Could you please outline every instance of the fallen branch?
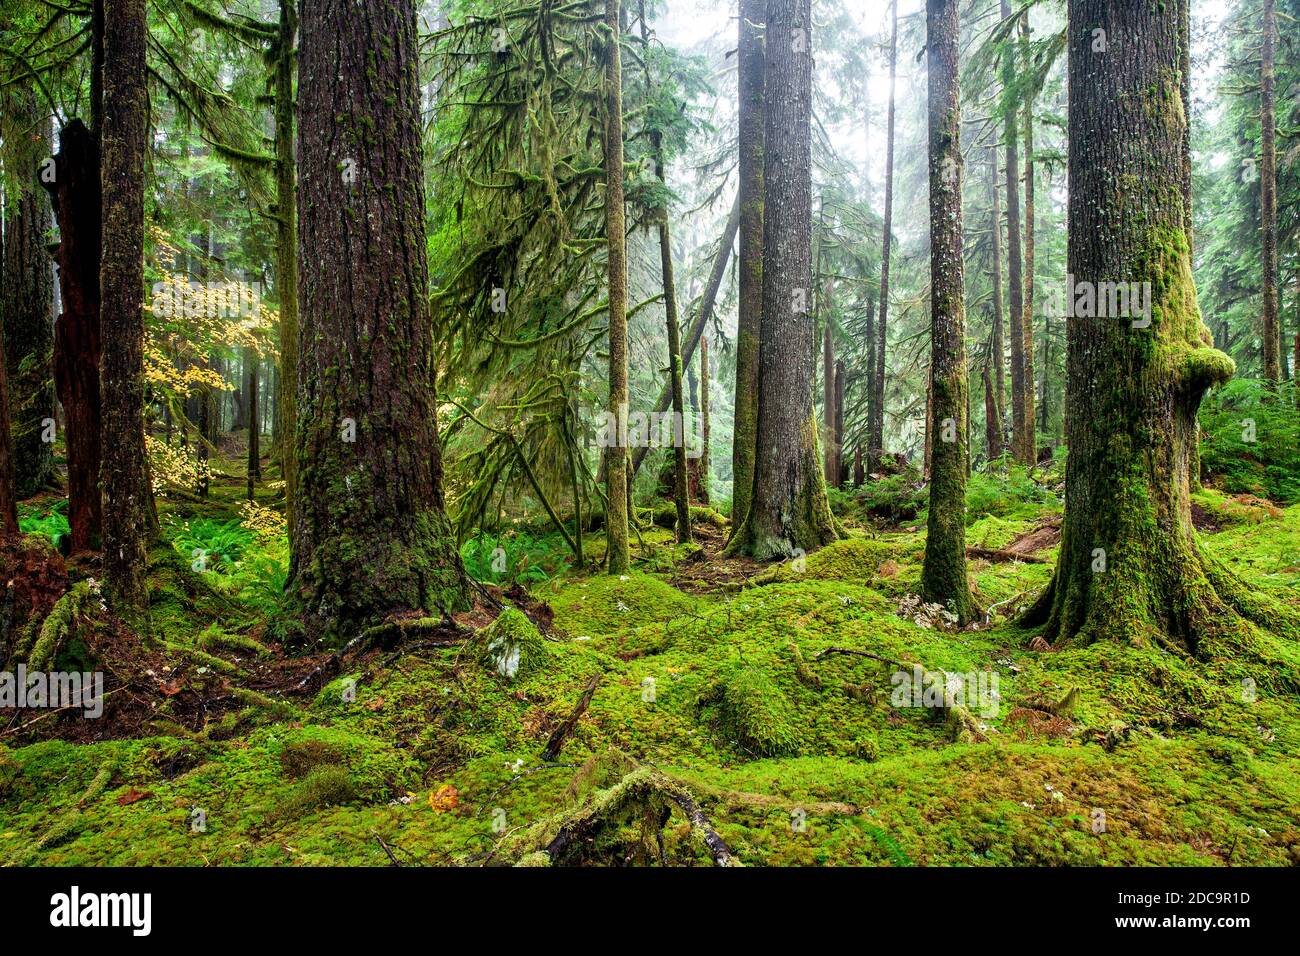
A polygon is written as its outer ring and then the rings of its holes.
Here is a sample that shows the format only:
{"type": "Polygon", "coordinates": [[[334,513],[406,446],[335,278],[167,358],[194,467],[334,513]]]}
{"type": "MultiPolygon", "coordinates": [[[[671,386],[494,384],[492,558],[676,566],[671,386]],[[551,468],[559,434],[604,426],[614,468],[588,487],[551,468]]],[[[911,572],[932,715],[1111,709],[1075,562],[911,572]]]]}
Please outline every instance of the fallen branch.
{"type": "Polygon", "coordinates": [[[830,647],[818,652],[812,657],[816,661],[829,654],[840,654],[865,657],[903,669],[907,669],[911,666],[896,660],[866,651],[848,648],[830,647]]]}
{"type": "Polygon", "coordinates": [[[995,550],[972,546],[967,546],[966,551],[968,556],[996,562],[1007,561],[1015,561],[1034,564],[1044,564],[1049,563],[1047,559],[1027,554],[1005,550],[995,550]]]}
{"type": "Polygon", "coordinates": [[[602,680],[602,675],[598,674],[591,678],[577,704],[569,716],[552,734],[542,755],[542,761],[551,762],[557,758],[564,743],[576,728],[579,721],[588,708],[594,695],[602,680]]]}

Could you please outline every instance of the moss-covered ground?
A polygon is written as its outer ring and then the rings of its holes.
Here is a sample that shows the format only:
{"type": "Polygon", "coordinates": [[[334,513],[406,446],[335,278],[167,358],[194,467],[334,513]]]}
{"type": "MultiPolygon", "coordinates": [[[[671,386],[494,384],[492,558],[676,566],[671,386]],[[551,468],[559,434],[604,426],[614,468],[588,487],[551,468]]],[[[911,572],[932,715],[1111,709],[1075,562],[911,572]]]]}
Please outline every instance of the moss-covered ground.
{"type": "MultiPolygon", "coordinates": [[[[843,494],[834,499],[851,537],[803,559],[711,576],[723,532],[709,521],[704,550],[673,545],[670,532],[646,519],[632,572],[615,578],[568,568],[554,539],[526,578],[528,589],[492,590],[508,610],[492,624],[495,607],[462,624],[460,638],[410,636],[345,657],[316,681],[309,662],[288,660],[266,635],[288,550],[272,516],[240,514],[242,482],[233,474],[205,500],[163,503],[165,542],[155,559],[150,713],[96,723],[65,713],[28,728],[29,713],[6,712],[0,747],[0,861],[12,865],[392,865],[471,865],[532,862],[564,826],[608,816],[566,860],[708,864],[711,854],[677,802],[647,798],[647,781],[667,779],[685,792],[740,862],[751,865],[1300,864],[1300,704],[1294,684],[1272,672],[1249,679],[1250,663],[1191,659],[1154,647],[1104,645],[1040,651],[1011,620],[1048,581],[1055,544],[1009,557],[1060,514],[1050,482],[998,491],[998,477],[982,477],[972,489],[989,503],[971,508],[968,544],[999,555],[970,562],[972,582],[986,617],[974,628],[954,632],[939,612],[916,603],[924,522],[876,525],[843,494]],[[944,709],[897,705],[892,674],[912,668],[984,677],[995,693],[956,725],[944,709]],[[589,705],[550,762],[540,756],[597,675],[589,705]]],[[[1206,548],[1262,592],[1300,609],[1300,509],[1206,490],[1195,495],[1206,548]]],[[[505,569],[482,568],[486,585],[507,584],[522,556],[507,552],[505,569]]],[[[49,505],[27,504],[28,530],[51,534],[49,505]]],[[[1300,646],[1279,637],[1275,654],[1300,667],[1300,646]]],[[[584,539],[588,556],[601,555],[601,534],[584,539]]],[[[277,493],[269,488],[259,503],[274,513],[277,493]]],[[[94,570],[72,565],[73,581],[94,570]]]]}

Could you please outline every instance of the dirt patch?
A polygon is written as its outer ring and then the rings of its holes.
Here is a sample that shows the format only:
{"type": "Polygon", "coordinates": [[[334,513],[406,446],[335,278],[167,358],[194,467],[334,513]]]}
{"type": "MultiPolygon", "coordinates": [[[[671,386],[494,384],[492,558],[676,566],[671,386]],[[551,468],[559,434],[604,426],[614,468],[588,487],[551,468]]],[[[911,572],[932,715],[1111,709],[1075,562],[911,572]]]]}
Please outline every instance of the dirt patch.
{"type": "Polygon", "coordinates": [[[1205,533],[1218,533],[1221,528],[1212,513],[1194,501],[1190,503],[1192,522],[1196,530],[1205,533]]]}
{"type": "Polygon", "coordinates": [[[1058,545],[1061,539],[1061,523],[1057,520],[1040,526],[1017,537],[1004,550],[1007,554],[1020,555],[1031,555],[1041,551],[1058,545]]]}

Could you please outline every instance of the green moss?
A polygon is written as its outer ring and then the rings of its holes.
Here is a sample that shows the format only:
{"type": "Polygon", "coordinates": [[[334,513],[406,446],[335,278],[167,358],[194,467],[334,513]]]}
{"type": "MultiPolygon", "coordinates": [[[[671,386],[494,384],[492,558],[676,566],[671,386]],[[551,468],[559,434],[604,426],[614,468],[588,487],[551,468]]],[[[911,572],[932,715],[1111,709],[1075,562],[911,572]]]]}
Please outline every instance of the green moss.
{"type": "Polygon", "coordinates": [[[741,664],[726,667],[699,698],[699,706],[724,740],[751,756],[773,757],[792,756],[797,753],[797,739],[792,727],[793,716],[789,702],[776,684],[762,670],[741,664]]]}
{"type": "Polygon", "coordinates": [[[476,636],[472,645],[476,659],[496,674],[510,680],[523,679],[547,667],[549,655],[547,643],[526,615],[514,607],[506,607],[491,624],[476,636]]]}

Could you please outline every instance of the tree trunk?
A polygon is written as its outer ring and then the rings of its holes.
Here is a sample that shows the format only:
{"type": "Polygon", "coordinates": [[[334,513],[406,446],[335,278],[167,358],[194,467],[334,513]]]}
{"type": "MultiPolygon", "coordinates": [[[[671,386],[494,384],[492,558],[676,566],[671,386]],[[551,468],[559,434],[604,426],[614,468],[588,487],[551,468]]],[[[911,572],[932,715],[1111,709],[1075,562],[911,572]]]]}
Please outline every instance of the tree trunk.
{"type": "Polygon", "coordinates": [[[811,296],[811,0],[769,0],[765,68],[763,314],[760,344],[760,377],[754,488],[748,513],[730,547],[762,560],[809,552],[839,536],[830,512],[818,454],[817,427],[813,404],[815,330],[808,307],[811,296]]]}
{"type": "Polygon", "coordinates": [[[1221,635],[1238,645],[1242,635],[1229,606],[1262,620],[1259,607],[1237,580],[1201,551],[1191,522],[1189,459],[1195,438],[1196,412],[1205,390],[1232,377],[1233,361],[1207,345],[1193,282],[1181,188],[1183,115],[1177,70],[1181,30],[1179,5],[1114,4],[1104,0],[1070,0],[1070,24],[1108,23],[1113,36],[1143,37],[1143,44],[1113,44],[1105,53],[1093,53],[1089,31],[1072,27],[1069,38],[1069,145],[1068,272],[1079,282],[1126,281],[1151,282],[1151,324],[1147,328],[1110,318],[1068,318],[1068,461],[1065,512],[1058,563],[1052,583],[1028,615],[1027,624],[1045,623],[1048,641],[1113,639],[1134,643],[1152,642],[1205,656],[1223,649],[1212,637],[1221,635]]]}
{"type": "Polygon", "coordinates": [[[994,417],[993,427],[985,429],[989,438],[988,453],[990,458],[1000,457],[1003,453],[1004,404],[1006,391],[1004,330],[1005,326],[1005,310],[1002,281],[1001,213],[1000,192],[997,179],[998,166],[996,145],[990,145],[990,193],[992,214],[991,233],[991,276],[994,316],[989,358],[994,370],[991,384],[992,410],[994,417]]]}
{"type": "MultiPolygon", "coordinates": [[[[1007,203],[1008,273],[1012,415],[1012,451],[1017,460],[1027,463],[1032,461],[1032,452],[1025,449],[1025,370],[1023,316],[1023,285],[1021,255],[1018,126],[1018,110],[1014,94],[1016,82],[1016,50],[1008,33],[1002,61],[1002,83],[1007,203]]],[[[1001,15],[1004,21],[1011,16],[1010,0],[1001,0],[1001,15]]]]}
{"type": "Polygon", "coordinates": [[[706,505],[710,503],[710,432],[711,428],[710,417],[710,376],[708,338],[704,336],[700,343],[701,422],[701,448],[699,474],[699,500],[706,505]]]}
{"type": "Polygon", "coordinates": [[[872,401],[869,407],[869,423],[867,472],[874,472],[879,468],[883,450],[883,427],[889,287],[892,238],[895,120],[895,97],[898,29],[897,0],[891,6],[891,36],[889,56],[889,95],[887,115],[885,202],[882,248],[879,315],[877,324],[873,380],[868,384],[872,391],[872,401]]]}
{"type": "Polygon", "coordinates": [[[144,165],[149,117],[146,64],[146,0],[105,0],[105,59],[101,178],[105,243],[101,259],[102,332],[101,391],[103,399],[102,442],[112,453],[101,461],[103,524],[103,567],[106,592],[119,609],[134,615],[147,616],[148,602],[146,573],[153,505],[144,439],[143,306],[144,206],[144,165]]]}
{"type": "MultiPolygon", "coordinates": [[[[8,377],[4,362],[0,362],[0,538],[19,534],[17,513],[16,476],[12,451],[11,425],[8,396],[8,377]]],[[[0,311],[0,348],[4,347],[6,342],[5,313],[0,311]]],[[[0,262],[4,261],[0,255],[0,262]]]]}
{"type": "MultiPolygon", "coordinates": [[[[834,431],[835,359],[828,307],[827,322],[823,334],[823,429],[825,437],[824,457],[824,476],[828,485],[833,485],[837,471],[834,431]]],[[[827,292],[828,306],[830,297],[830,284],[828,279],[827,292]]]]}
{"type": "MultiPolygon", "coordinates": [[[[1034,330],[1035,230],[1035,179],[1033,110],[1034,106],[1034,90],[1030,84],[1026,89],[1024,104],[1024,282],[1022,332],[1024,339],[1023,349],[1024,421],[1023,450],[1025,463],[1031,465],[1037,461],[1037,449],[1035,405],[1034,330]]],[[[1020,27],[1023,47],[1025,76],[1031,76],[1033,66],[1030,60],[1028,14],[1024,15],[1020,27]]]]}
{"type": "Polygon", "coordinates": [[[99,147],[95,136],[79,119],[73,119],[60,129],[60,153],[56,156],[54,181],[45,184],[50,193],[59,229],[58,259],[62,312],[54,326],[54,382],[63,413],[68,480],[68,511],[71,552],[76,553],[98,547],[101,530],[102,505],[99,487],[101,452],[101,404],[100,381],[101,347],[100,310],[101,193],[99,147]]]}
{"type": "Polygon", "coordinates": [[[252,348],[244,348],[245,366],[247,371],[249,406],[249,425],[247,463],[247,500],[254,500],[255,482],[261,478],[260,461],[260,443],[261,421],[258,408],[259,386],[259,357],[252,348]]]}
{"type": "Polygon", "coordinates": [[[832,480],[833,487],[842,488],[844,483],[843,476],[844,468],[843,453],[845,362],[841,359],[836,362],[835,373],[834,406],[832,441],[836,450],[835,457],[835,469],[832,480]]]}
{"type": "Polygon", "coordinates": [[[966,372],[962,206],[962,169],[958,50],[959,20],[957,0],[927,0],[927,37],[930,223],[931,249],[931,378],[933,399],[929,422],[931,453],[928,524],[921,588],[925,601],[943,603],[963,625],[970,621],[974,610],[967,577],[965,549],[965,499],[967,475],[967,376],[966,372]]]}
{"type": "MultiPolygon", "coordinates": [[[[676,539],[680,544],[692,541],[687,480],[687,435],[684,413],[680,333],[667,207],[658,210],[658,225],[662,280],[669,349],[669,376],[672,393],[673,423],[673,496],[676,507],[676,539]]],[[[656,130],[651,133],[652,147],[661,185],[665,176],[660,133],[656,130]]]]}
{"type": "Polygon", "coordinates": [[[52,442],[46,440],[54,414],[54,393],[52,380],[53,324],[53,269],[45,244],[52,225],[49,201],[39,184],[38,171],[49,150],[51,128],[48,112],[42,112],[34,88],[11,91],[4,105],[13,110],[9,122],[14,141],[10,144],[9,161],[14,172],[13,187],[6,196],[2,310],[5,317],[6,333],[4,359],[7,365],[14,465],[19,499],[35,495],[53,476],[52,442]]]}
{"type": "Polygon", "coordinates": [[[605,24],[608,31],[605,52],[605,93],[603,142],[606,187],[605,202],[608,278],[609,393],[608,410],[610,418],[618,425],[617,434],[605,449],[605,468],[607,488],[607,569],[610,574],[623,574],[630,564],[628,498],[630,493],[626,443],[623,435],[629,405],[627,342],[627,282],[623,169],[621,56],[620,45],[620,0],[605,0],[605,24]]]}
{"type": "Polygon", "coordinates": [[[275,83],[276,222],[277,228],[276,265],[276,291],[279,302],[280,336],[279,344],[280,360],[277,377],[276,438],[284,483],[289,536],[293,534],[294,511],[293,504],[297,494],[298,469],[295,447],[298,337],[298,293],[296,171],[294,151],[294,86],[297,13],[295,0],[280,0],[275,83]]]}
{"type": "Polygon", "coordinates": [[[1261,87],[1261,160],[1260,165],[1261,189],[1262,267],[1263,319],[1262,340],[1264,377],[1270,383],[1277,385],[1281,378],[1281,352],[1279,328],[1276,120],[1275,91],[1275,52],[1277,32],[1275,0],[1263,0],[1263,29],[1261,87]]]}
{"type": "Polygon", "coordinates": [[[982,382],[984,390],[985,430],[986,453],[988,460],[997,459],[1001,454],[1000,420],[997,408],[993,378],[990,372],[992,346],[990,343],[990,358],[985,361],[982,371],[982,382]]]}
{"type": "Polygon", "coordinates": [[[739,0],[738,91],[739,192],[738,317],[732,463],[733,477],[732,511],[733,529],[739,529],[747,514],[752,494],[756,447],[762,317],[763,196],[764,72],[763,26],[766,18],[766,0],[739,0]]]}
{"type": "Polygon", "coordinates": [[[469,606],[469,588],[443,502],[441,452],[437,427],[433,324],[429,311],[422,144],[418,97],[416,17],[413,0],[363,6],[343,0],[320,0],[302,7],[299,76],[301,178],[298,191],[300,304],[296,447],[299,464],[299,493],[295,501],[289,590],[309,635],[335,643],[389,614],[417,609],[445,614],[469,606]]]}

